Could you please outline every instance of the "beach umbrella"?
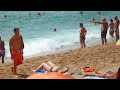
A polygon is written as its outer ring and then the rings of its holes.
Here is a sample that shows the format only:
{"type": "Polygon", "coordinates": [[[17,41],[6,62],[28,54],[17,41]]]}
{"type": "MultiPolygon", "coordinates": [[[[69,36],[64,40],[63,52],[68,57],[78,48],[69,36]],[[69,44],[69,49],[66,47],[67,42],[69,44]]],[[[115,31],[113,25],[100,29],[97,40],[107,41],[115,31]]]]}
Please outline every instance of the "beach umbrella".
{"type": "Polygon", "coordinates": [[[119,39],[116,44],[116,45],[120,45],[120,39],[119,39]]]}
{"type": "Polygon", "coordinates": [[[48,73],[35,74],[33,74],[26,78],[27,79],[74,79],[72,76],[63,74],[56,72],[46,72],[48,73]]]}

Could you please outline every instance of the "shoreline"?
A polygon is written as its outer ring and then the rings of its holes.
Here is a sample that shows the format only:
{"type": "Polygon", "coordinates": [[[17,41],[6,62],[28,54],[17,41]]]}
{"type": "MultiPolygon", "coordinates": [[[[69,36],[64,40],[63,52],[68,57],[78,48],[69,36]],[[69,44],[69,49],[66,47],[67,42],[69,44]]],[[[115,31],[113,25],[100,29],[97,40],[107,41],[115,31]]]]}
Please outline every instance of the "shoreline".
{"type": "MultiPolygon", "coordinates": [[[[81,72],[81,69],[86,66],[93,67],[98,68],[96,69],[107,71],[105,70],[110,70],[115,67],[118,67],[120,65],[120,61],[118,56],[120,55],[119,50],[120,52],[120,46],[116,46],[115,44],[109,44],[104,46],[98,45],[81,49],[77,49],[61,52],[54,54],[47,55],[43,56],[39,56],[24,60],[22,65],[18,66],[17,71],[20,77],[20,79],[24,79],[29,75],[33,74],[32,70],[38,67],[41,63],[51,61],[57,65],[62,66],[66,66],[74,70],[77,70],[81,72]]],[[[4,64],[0,64],[0,71],[1,69],[0,75],[0,79],[16,79],[12,73],[10,67],[12,64],[12,59],[11,62],[8,62],[4,64]]],[[[78,79],[82,79],[83,75],[78,75],[80,76],[73,75],[74,78],[78,79]]]]}
{"type": "MultiPolygon", "coordinates": [[[[48,51],[40,53],[38,53],[34,55],[24,56],[24,60],[25,60],[35,57],[44,56],[48,55],[55,54],[68,51],[71,50],[75,50],[80,48],[80,46],[79,42],[73,42],[75,43],[71,45],[61,46],[62,47],[55,49],[57,50],[52,51],[48,51]]],[[[97,45],[101,45],[101,39],[99,38],[97,38],[92,41],[88,40],[87,42],[86,40],[86,45],[87,47],[91,47],[97,45]]],[[[4,62],[6,63],[12,60],[11,59],[10,57],[5,57],[5,61],[4,62]]],[[[112,42],[110,37],[108,37],[107,40],[108,40],[108,44],[112,43],[114,42],[112,42]]],[[[1,61],[0,63],[1,65],[1,61]]],[[[24,54],[23,53],[23,55],[24,55],[24,54]]]]}

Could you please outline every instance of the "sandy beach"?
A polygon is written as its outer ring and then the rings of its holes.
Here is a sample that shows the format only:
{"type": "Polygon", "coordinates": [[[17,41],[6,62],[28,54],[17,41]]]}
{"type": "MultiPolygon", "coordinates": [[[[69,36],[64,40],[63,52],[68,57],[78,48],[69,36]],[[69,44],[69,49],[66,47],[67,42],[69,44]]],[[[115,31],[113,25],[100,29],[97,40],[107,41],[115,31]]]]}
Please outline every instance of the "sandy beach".
{"type": "MultiPolygon", "coordinates": [[[[32,70],[37,68],[41,63],[51,61],[55,63],[56,65],[65,66],[66,66],[74,70],[77,70],[81,72],[81,69],[86,66],[98,68],[96,69],[104,71],[109,70],[115,70],[116,67],[119,67],[120,63],[120,57],[119,59],[120,53],[120,46],[117,46],[113,44],[109,44],[104,46],[98,45],[90,47],[89,47],[82,49],[78,49],[66,51],[55,54],[52,54],[44,56],[39,56],[35,57],[25,60],[24,60],[22,65],[18,66],[17,71],[18,75],[20,79],[24,79],[28,76],[32,74],[33,74],[32,70]]],[[[12,73],[10,67],[12,64],[12,59],[11,62],[8,62],[4,64],[0,64],[0,79],[16,79],[12,73]]],[[[83,73],[80,75],[72,75],[74,78],[79,79],[83,79],[83,73]]]]}

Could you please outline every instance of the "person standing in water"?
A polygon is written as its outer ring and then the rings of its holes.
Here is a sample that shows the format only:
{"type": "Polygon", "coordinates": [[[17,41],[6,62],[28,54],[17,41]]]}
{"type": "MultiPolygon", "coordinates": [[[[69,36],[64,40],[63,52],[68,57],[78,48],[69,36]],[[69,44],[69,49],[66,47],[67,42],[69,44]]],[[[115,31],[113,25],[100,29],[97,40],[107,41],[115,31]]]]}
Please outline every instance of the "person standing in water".
{"type": "Polygon", "coordinates": [[[52,31],[56,32],[57,31],[56,28],[52,31]]]}
{"type": "Polygon", "coordinates": [[[102,22],[100,22],[94,21],[93,23],[97,24],[101,24],[101,37],[102,45],[108,44],[107,43],[107,39],[106,38],[108,27],[108,23],[106,22],[106,18],[102,18],[102,22]]]}
{"type": "Polygon", "coordinates": [[[0,57],[2,57],[2,63],[4,63],[5,50],[5,46],[4,41],[1,40],[1,36],[0,38],[0,57]]]}
{"type": "Polygon", "coordinates": [[[109,27],[110,27],[109,33],[112,38],[115,36],[113,36],[114,32],[114,24],[112,19],[110,19],[109,27]]]}
{"type": "Polygon", "coordinates": [[[83,15],[83,12],[81,10],[80,14],[83,15]]]}
{"type": "Polygon", "coordinates": [[[7,17],[5,14],[4,16],[5,20],[7,17]]]}
{"type": "Polygon", "coordinates": [[[86,46],[85,42],[85,38],[87,31],[83,26],[83,23],[80,23],[80,40],[81,48],[85,48],[86,46]]]}
{"type": "Polygon", "coordinates": [[[116,17],[115,15],[114,19],[115,19],[114,29],[116,37],[116,43],[119,38],[119,26],[120,22],[117,15],[116,17]]]}
{"type": "Polygon", "coordinates": [[[98,16],[100,16],[102,14],[99,12],[97,12],[98,16]]]}

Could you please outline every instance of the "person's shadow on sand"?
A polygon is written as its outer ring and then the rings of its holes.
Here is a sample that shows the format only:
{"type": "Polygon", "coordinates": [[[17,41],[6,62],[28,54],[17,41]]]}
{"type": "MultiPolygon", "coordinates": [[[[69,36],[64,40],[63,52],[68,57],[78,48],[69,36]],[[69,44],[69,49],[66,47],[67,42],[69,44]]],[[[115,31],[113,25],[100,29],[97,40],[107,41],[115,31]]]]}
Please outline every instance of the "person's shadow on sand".
{"type": "Polygon", "coordinates": [[[17,74],[18,78],[23,79],[27,78],[29,75],[23,74],[17,74]]]}

